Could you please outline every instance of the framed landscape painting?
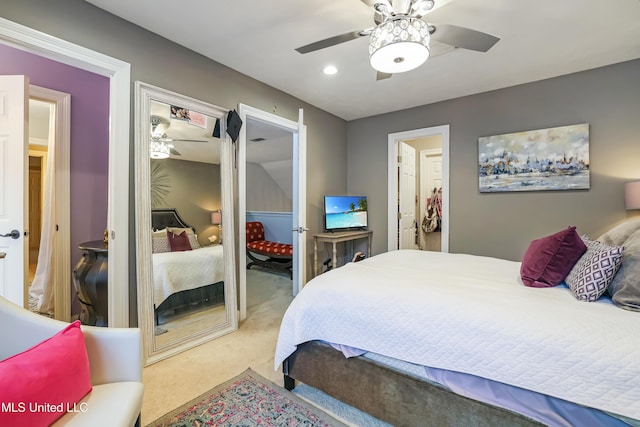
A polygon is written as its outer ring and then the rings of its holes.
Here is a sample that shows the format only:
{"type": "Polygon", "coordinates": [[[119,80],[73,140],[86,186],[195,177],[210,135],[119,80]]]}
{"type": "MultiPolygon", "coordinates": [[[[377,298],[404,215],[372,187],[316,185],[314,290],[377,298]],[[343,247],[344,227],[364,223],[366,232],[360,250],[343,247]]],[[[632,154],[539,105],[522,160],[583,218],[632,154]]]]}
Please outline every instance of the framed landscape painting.
{"type": "Polygon", "coordinates": [[[545,129],[491,136],[479,138],[479,192],[502,192],[556,190],[575,190],[590,189],[589,164],[589,124],[581,124],[545,129]]]}

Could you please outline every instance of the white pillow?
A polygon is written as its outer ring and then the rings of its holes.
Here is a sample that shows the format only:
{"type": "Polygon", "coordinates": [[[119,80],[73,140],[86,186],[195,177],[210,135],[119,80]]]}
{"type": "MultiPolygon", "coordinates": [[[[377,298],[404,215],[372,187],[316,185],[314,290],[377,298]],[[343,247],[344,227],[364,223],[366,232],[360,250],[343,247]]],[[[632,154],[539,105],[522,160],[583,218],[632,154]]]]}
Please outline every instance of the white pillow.
{"type": "Polygon", "coordinates": [[[167,229],[165,228],[166,229],[156,230],[152,230],[152,238],[161,237],[166,237],[167,235],[167,229]]]}

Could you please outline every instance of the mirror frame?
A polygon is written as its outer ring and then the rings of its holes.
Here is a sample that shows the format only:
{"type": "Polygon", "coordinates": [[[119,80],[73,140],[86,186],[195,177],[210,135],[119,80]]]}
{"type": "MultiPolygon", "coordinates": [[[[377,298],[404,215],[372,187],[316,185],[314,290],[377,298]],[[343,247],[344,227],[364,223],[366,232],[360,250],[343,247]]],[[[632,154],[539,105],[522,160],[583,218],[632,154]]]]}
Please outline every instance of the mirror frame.
{"type": "Polygon", "coordinates": [[[142,82],[135,81],[135,138],[136,144],[134,156],[135,178],[135,215],[136,233],[138,325],[142,332],[144,365],[148,365],[234,331],[238,329],[237,311],[233,206],[232,143],[226,133],[224,118],[227,110],[202,101],[142,82]],[[224,249],[224,283],[226,322],[160,346],[155,345],[154,331],[155,327],[153,303],[151,216],[149,141],[151,137],[150,122],[150,104],[152,100],[172,105],[178,105],[214,118],[220,118],[221,146],[220,154],[222,223],[226,225],[222,229],[222,241],[227,243],[224,249]]]}

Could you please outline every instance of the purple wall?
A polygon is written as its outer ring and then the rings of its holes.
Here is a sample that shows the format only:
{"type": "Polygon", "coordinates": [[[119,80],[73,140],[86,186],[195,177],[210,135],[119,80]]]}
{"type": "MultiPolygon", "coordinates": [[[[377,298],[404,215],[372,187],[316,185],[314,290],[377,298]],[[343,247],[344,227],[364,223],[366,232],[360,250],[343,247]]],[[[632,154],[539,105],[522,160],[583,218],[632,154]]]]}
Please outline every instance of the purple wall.
{"type": "MultiPolygon", "coordinates": [[[[0,75],[24,74],[29,76],[31,84],[71,94],[71,148],[70,152],[71,228],[70,232],[72,269],[81,257],[81,253],[77,248],[80,243],[87,241],[101,239],[106,226],[108,198],[109,108],[109,78],[92,73],[35,55],[0,44],[0,75]]],[[[78,312],[78,306],[74,302],[74,312],[78,312]]]]}

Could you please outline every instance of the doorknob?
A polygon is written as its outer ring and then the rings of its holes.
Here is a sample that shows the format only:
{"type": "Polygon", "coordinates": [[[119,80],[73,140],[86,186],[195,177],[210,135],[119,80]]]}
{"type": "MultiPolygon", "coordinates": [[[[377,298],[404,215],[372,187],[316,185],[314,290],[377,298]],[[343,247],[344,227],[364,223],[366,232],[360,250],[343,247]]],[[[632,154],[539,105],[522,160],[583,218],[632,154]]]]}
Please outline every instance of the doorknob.
{"type": "Polygon", "coordinates": [[[306,231],[309,231],[309,229],[301,226],[297,228],[293,228],[292,231],[295,231],[299,233],[302,233],[306,231]]]}
{"type": "Polygon", "coordinates": [[[13,239],[17,239],[20,237],[20,233],[19,231],[14,229],[10,233],[2,234],[1,233],[0,237],[10,237],[13,239]]]}

